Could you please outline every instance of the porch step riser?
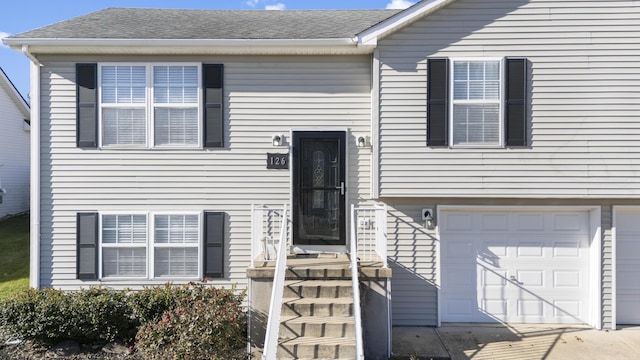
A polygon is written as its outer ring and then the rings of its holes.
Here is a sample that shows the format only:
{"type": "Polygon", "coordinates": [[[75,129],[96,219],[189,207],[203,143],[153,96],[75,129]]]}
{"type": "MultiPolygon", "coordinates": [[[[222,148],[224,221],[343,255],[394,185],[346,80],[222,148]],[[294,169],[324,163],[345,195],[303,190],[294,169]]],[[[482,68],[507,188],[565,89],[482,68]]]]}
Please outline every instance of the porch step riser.
{"type": "Polygon", "coordinates": [[[336,303],[330,304],[306,303],[289,303],[282,306],[282,316],[292,316],[296,315],[301,316],[353,316],[353,304],[336,303]]]}
{"type": "Polygon", "coordinates": [[[285,286],[283,297],[286,298],[328,298],[353,297],[352,287],[339,285],[340,286],[322,285],[306,285],[303,283],[285,286]]]}
{"type": "Polygon", "coordinates": [[[355,338],[355,328],[353,323],[333,324],[322,324],[300,323],[282,323],[280,327],[280,339],[292,339],[303,336],[310,337],[322,337],[326,336],[331,337],[348,337],[355,338]]]}
{"type": "MultiPolygon", "coordinates": [[[[320,344],[313,345],[301,344],[289,345],[285,344],[280,344],[278,348],[277,355],[278,359],[298,359],[302,358],[315,359],[337,359],[341,358],[350,359],[355,359],[356,355],[355,345],[328,345],[320,344]]],[[[355,338],[352,342],[355,344],[355,338]]]]}
{"type": "Polygon", "coordinates": [[[351,273],[350,269],[296,269],[287,269],[286,276],[287,279],[351,279],[351,273]]]}

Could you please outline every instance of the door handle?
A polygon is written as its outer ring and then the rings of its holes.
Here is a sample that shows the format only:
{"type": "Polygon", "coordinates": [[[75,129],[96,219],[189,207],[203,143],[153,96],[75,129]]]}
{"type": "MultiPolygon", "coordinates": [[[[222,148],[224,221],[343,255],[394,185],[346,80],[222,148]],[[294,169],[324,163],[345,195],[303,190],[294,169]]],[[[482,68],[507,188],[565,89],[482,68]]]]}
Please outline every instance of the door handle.
{"type": "Polygon", "coordinates": [[[341,182],[339,187],[337,187],[335,188],[340,190],[340,195],[344,195],[345,193],[345,183],[343,182],[341,182]]]}
{"type": "Polygon", "coordinates": [[[512,275],[510,277],[510,280],[516,284],[521,285],[523,285],[523,283],[517,280],[516,276],[512,275]]]}

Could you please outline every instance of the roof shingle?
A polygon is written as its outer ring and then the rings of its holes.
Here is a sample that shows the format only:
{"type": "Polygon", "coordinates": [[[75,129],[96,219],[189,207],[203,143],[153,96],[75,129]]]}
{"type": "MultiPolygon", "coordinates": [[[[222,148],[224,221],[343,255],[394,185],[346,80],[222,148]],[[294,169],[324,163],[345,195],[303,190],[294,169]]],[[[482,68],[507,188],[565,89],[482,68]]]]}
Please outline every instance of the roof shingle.
{"type": "Polygon", "coordinates": [[[190,10],[123,8],[109,8],[12,36],[12,38],[69,39],[319,39],[350,38],[397,13],[399,10],[296,10],[274,11],[246,10],[190,10]]]}

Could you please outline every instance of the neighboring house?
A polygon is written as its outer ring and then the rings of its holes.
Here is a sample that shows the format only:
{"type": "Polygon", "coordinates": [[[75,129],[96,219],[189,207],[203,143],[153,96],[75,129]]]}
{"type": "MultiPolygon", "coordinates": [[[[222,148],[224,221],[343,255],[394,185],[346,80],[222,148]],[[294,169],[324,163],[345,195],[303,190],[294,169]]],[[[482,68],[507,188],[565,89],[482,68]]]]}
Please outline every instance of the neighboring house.
{"type": "Polygon", "coordinates": [[[30,115],[29,106],[0,67],[0,219],[10,215],[23,213],[29,210],[30,180],[30,127],[29,123],[30,115]]]}
{"type": "Polygon", "coordinates": [[[32,216],[40,231],[32,236],[31,286],[70,289],[100,284],[121,288],[203,279],[220,286],[248,285],[246,270],[252,259],[252,204],[292,205],[292,242],[297,251],[346,251],[350,239],[348,206],[388,205],[387,248],[391,268],[392,325],[438,326],[442,322],[493,322],[587,324],[599,329],[615,329],[618,324],[639,324],[640,272],[640,98],[639,65],[640,14],[634,1],[425,0],[403,11],[199,11],[132,9],[108,9],[4,39],[5,43],[24,52],[32,59],[33,127],[40,138],[33,150],[42,154],[33,168],[39,175],[32,216]],[[267,168],[267,153],[284,154],[290,170],[267,168]]]}

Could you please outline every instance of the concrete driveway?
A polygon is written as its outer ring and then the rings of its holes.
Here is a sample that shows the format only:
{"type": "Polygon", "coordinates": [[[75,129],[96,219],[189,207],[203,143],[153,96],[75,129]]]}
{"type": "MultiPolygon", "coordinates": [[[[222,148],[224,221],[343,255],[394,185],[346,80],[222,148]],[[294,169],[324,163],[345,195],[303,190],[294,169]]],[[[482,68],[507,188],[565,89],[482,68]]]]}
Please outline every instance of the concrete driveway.
{"type": "Polygon", "coordinates": [[[587,327],[541,325],[467,324],[457,323],[455,324],[444,324],[439,328],[417,327],[393,327],[393,359],[431,359],[435,360],[446,359],[458,360],[465,359],[513,359],[530,360],[555,359],[640,359],[640,326],[624,327],[617,331],[597,330],[587,327]]]}

